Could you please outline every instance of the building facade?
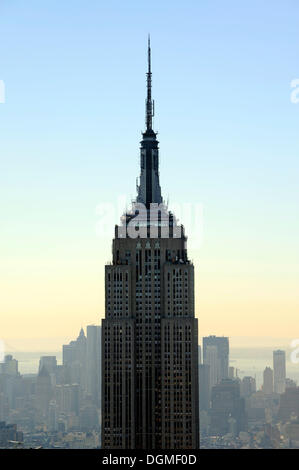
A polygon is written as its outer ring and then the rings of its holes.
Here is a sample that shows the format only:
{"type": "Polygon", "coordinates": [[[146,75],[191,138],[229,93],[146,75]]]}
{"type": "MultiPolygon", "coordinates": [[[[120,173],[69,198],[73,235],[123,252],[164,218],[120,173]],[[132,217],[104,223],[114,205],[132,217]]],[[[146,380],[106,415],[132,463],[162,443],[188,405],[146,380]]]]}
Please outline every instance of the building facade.
{"type": "Polygon", "coordinates": [[[274,392],[278,394],[281,394],[285,392],[286,370],[286,358],[285,351],[279,350],[275,350],[277,351],[273,351],[273,359],[274,381],[274,392]]]}
{"type": "Polygon", "coordinates": [[[101,404],[101,338],[101,327],[97,325],[88,325],[86,331],[87,329],[86,354],[86,389],[88,394],[91,398],[93,403],[99,408],[101,404]]]}
{"type": "Polygon", "coordinates": [[[270,367],[266,367],[264,370],[263,375],[263,392],[267,395],[272,395],[274,390],[274,388],[273,383],[274,385],[273,378],[273,371],[270,367]]]}
{"type": "Polygon", "coordinates": [[[141,169],[137,198],[130,211],[125,213],[120,226],[116,226],[112,250],[113,256],[112,263],[105,267],[105,318],[102,323],[102,448],[154,449],[197,448],[199,443],[198,388],[198,343],[197,320],[194,315],[194,268],[187,255],[186,239],[183,226],[177,224],[175,217],[163,202],[159,180],[159,155],[157,135],[152,128],[154,105],[151,95],[151,53],[149,44],[148,51],[147,94],[146,107],[146,127],[141,143],[140,165],[141,169]]]}
{"type": "MultiPolygon", "coordinates": [[[[218,383],[223,379],[228,378],[229,366],[229,337],[219,337],[212,335],[203,338],[203,362],[209,364],[211,352],[212,348],[216,348],[217,362],[217,372],[213,373],[218,377],[216,383],[218,383]]],[[[212,386],[215,384],[213,382],[212,386]]]]}
{"type": "Polygon", "coordinates": [[[247,417],[245,409],[245,400],[241,397],[240,390],[240,385],[238,381],[229,379],[223,379],[220,383],[214,386],[211,393],[211,410],[210,414],[211,418],[211,422],[210,431],[211,435],[224,435],[228,433],[232,424],[231,419],[235,420],[234,421],[236,435],[241,431],[247,431],[247,417]]]}

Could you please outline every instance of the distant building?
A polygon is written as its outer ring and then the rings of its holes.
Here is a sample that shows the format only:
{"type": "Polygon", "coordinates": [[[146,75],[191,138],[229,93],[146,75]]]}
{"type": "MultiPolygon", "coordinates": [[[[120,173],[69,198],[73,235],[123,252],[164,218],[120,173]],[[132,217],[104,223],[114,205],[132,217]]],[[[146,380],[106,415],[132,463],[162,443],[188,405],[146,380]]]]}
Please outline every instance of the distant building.
{"type": "Polygon", "coordinates": [[[266,423],[264,426],[264,444],[267,449],[267,447],[274,448],[279,448],[280,440],[281,442],[281,437],[280,432],[277,426],[274,426],[270,423],[266,423]]]}
{"type": "Polygon", "coordinates": [[[59,413],[74,413],[75,415],[79,415],[80,399],[80,393],[79,384],[65,384],[61,385],[57,385],[55,389],[55,396],[57,407],[59,413]]]}
{"type": "Polygon", "coordinates": [[[209,375],[210,381],[209,386],[210,390],[211,390],[213,386],[217,384],[220,380],[220,372],[218,356],[218,350],[216,346],[214,345],[208,345],[205,350],[204,363],[204,364],[209,366],[209,375]]]}
{"type": "Polygon", "coordinates": [[[210,366],[207,364],[199,364],[199,407],[200,411],[207,411],[210,407],[210,366]]]}
{"type": "Polygon", "coordinates": [[[252,394],[256,392],[256,379],[250,376],[246,376],[244,377],[243,377],[241,385],[241,395],[246,398],[250,397],[252,394]]]}
{"type": "Polygon", "coordinates": [[[293,380],[289,378],[286,378],[285,382],[285,386],[286,390],[288,388],[296,388],[297,386],[297,385],[296,381],[293,380]]]}
{"type": "Polygon", "coordinates": [[[203,338],[203,360],[206,364],[207,352],[207,348],[212,346],[217,348],[218,364],[218,368],[219,380],[228,378],[229,358],[229,338],[227,337],[208,336],[203,338]]]}
{"type": "Polygon", "coordinates": [[[4,448],[13,447],[14,443],[18,443],[23,442],[23,433],[18,431],[17,430],[17,425],[15,424],[7,424],[1,420],[0,425],[0,448],[4,448]]]}
{"type": "Polygon", "coordinates": [[[4,392],[0,392],[0,421],[4,421],[7,417],[8,413],[8,400],[6,395],[4,392]]]}
{"type": "Polygon", "coordinates": [[[56,380],[57,362],[56,356],[42,356],[40,357],[39,366],[39,373],[44,368],[46,369],[50,377],[52,386],[53,388],[56,384],[56,380]]]}
{"type": "Polygon", "coordinates": [[[292,421],[286,425],[286,434],[289,440],[290,440],[289,445],[290,448],[294,448],[298,449],[299,447],[299,420],[294,420],[292,421]]]}
{"type": "Polygon", "coordinates": [[[228,376],[230,379],[234,379],[235,377],[235,368],[231,366],[229,368],[228,376]]]}
{"type": "Polygon", "coordinates": [[[267,405],[267,399],[265,393],[260,390],[259,391],[252,393],[248,399],[247,397],[246,404],[246,410],[248,417],[248,422],[252,425],[258,422],[259,424],[264,423],[266,419],[265,412],[267,405]]]}
{"type": "Polygon", "coordinates": [[[287,388],[285,392],[280,396],[280,404],[278,414],[278,419],[284,422],[288,421],[292,418],[296,418],[299,419],[299,386],[294,388],[287,388]]]}
{"type": "Polygon", "coordinates": [[[75,341],[71,341],[68,345],[63,345],[63,362],[64,370],[68,378],[68,383],[76,383],[80,384],[81,389],[86,390],[86,371],[87,367],[86,358],[87,341],[86,337],[82,328],[81,329],[78,337],[75,341]]]}
{"type": "Polygon", "coordinates": [[[15,359],[14,359],[12,355],[6,355],[3,363],[0,363],[0,373],[3,374],[8,375],[6,376],[16,377],[19,375],[18,368],[18,361],[15,359]]]}
{"type": "Polygon", "coordinates": [[[98,407],[100,406],[101,394],[101,327],[94,325],[88,325],[87,328],[86,358],[86,372],[87,392],[92,398],[94,404],[98,407]]]}
{"type": "Polygon", "coordinates": [[[80,410],[80,427],[81,431],[89,431],[93,429],[98,429],[99,427],[99,418],[98,411],[95,405],[91,403],[87,403],[87,404],[83,406],[80,410]]]}
{"type": "Polygon", "coordinates": [[[285,351],[279,350],[275,350],[277,351],[273,351],[273,358],[274,380],[274,392],[280,394],[284,393],[285,389],[286,371],[286,358],[285,351]]]}
{"type": "Polygon", "coordinates": [[[47,371],[48,371],[49,375],[51,374],[55,374],[57,366],[57,361],[56,356],[42,356],[40,357],[39,366],[39,372],[41,371],[44,366],[47,371]]]}
{"type": "Polygon", "coordinates": [[[247,431],[247,416],[245,410],[245,400],[240,395],[240,385],[237,381],[229,379],[225,379],[212,388],[211,397],[211,409],[210,414],[211,418],[210,433],[212,435],[224,435],[228,433],[231,425],[231,418],[235,419],[235,430],[237,434],[241,431],[247,431]]]}
{"type": "Polygon", "coordinates": [[[270,367],[266,367],[263,373],[263,392],[267,395],[272,395],[274,391],[273,372],[273,371],[270,367]]]}
{"type": "Polygon", "coordinates": [[[51,400],[49,404],[48,419],[48,427],[50,432],[54,432],[57,431],[58,427],[57,414],[57,405],[55,400],[51,400]]]}
{"type": "Polygon", "coordinates": [[[36,407],[43,416],[47,417],[49,409],[49,404],[52,398],[53,392],[52,388],[51,379],[48,371],[44,365],[37,376],[35,393],[36,397],[36,407]]]}

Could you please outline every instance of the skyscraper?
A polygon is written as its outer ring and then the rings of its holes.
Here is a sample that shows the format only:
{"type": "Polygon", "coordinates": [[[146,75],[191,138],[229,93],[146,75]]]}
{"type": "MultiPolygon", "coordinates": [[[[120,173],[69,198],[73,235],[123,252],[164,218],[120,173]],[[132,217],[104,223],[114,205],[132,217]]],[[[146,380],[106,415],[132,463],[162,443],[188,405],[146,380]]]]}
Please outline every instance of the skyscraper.
{"type": "Polygon", "coordinates": [[[213,336],[203,337],[203,362],[206,363],[207,353],[207,348],[212,346],[217,348],[218,364],[218,381],[228,378],[229,358],[229,337],[219,337],[212,335],[213,336]]]}
{"type": "Polygon", "coordinates": [[[245,431],[247,426],[247,418],[245,410],[245,403],[244,398],[241,397],[240,392],[240,385],[237,380],[223,379],[220,383],[214,386],[211,393],[211,427],[210,429],[211,435],[222,435],[227,433],[231,424],[230,418],[234,418],[238,434],[241,431],[245,431]]]}
{"type": "Polygon", "coordinates": [[[285,391],[286,369],[286,360],[285,351],[279,350],[275,350],[277,351],[273,351],[273,358],[274,380],[274,392],[280,394],[284,393],[285,391]]]}
{"type": "MultiPolygon", "coordinates": [[[[84,333],[83,329],[81,328],[79,335],[75,341],[71,341],[68,345],[63,345],[63,365],[65,369],[69,372],[69,383],[76,383],[80,384],[81,389],[84,390],[86,389],[86,370],[89,365],[86,361],[86,346],[87,340],[84,333]]],[[[95,350],[95,354],[97,355],[99,348],[95,350]]],[[[91,348],[89,346],[89,352],[91,352],[91,348]]]]}
{"type": "Polygon", "coordinates": [[[210,377],[210,382],[209,386],[211,391],[213,386],[217,384],[220,380],[220,371],[218,357],[218,351],[216,346],[212,346],[208,345],[206,348],[205,353],[204,365],[209,365],[210,371],[209,375],[210,377]]]}
{"type": "Polygon", "coordinates": [[[101,327],[96,325],[88,325],[87,328],[86,355],[86,372],[87,392],[91,397],[93,404],[100,407],[100,402],[101,396],[100,392],[101,388],[101,327]]]}
{"type": "Polygon", "coordinates": [[[3,363],[0,363],[0,374],[4,374],[11,377],[17,377],[19,373],[18,370],[18,362],[15,358],[14,360],[12,355],[6,355],[3,363]]]}
{"type": "Polygon", "coordinates": [[[250,376],[244,376],[241,383],[241,395],[246,398],[250,397],[252,394],[256,392],[256,379],[250,376]]]}
{"type": "Polygon", "coordinates": [[[280,400],[280,404],[278,414],[278,418],[284,422],[291,419],[292,416],[298,419],[299,415],[299,387],[292,388],[287,388],[285,392],[281,395],[280,400]]]}
{"type": "Polygon", "coordinates": [[[48,371],[44,365],[39,372],[36,381],[35,393],[36,403],[36,408],[43,416],[47,417],[49,409],[49,404],[51,400],[53,395],[53,390],[50,375],[48,371]]]}
{"type": "Polygon", "coordinates": [[[54,387],[56,384],[56,377],[57,363],[56,356],[42,356],[40,357],[39,366],[39,374],[44,367],[47,371],[50,377],[51,381],[51,385],[54,387]]]}
{"type": "Polygon", "coordinates": [[[137,198],[133,203],[131,210],[125,213],[120,226],[116,226],[112,249],[113,255],[112,263],[105,268],[105,317],[102,324],[102,448],[174,449],[197,448],[199,439],[198,394],[198,343],[197,320],[194,316],[194,268],[187,255],[186,239],[183,226],[178,225],[175,217],[163,202],[159,180],[159,153],[157,136],[152,127],[154,104],[151,94],[151,51],[149,43],[148,50],[147,93],[146,106],[146,129],[142,137],[140,160],[141,170],[137,198]]]}
{"type": "Polygon", "coordinates": [[[263,375],[263,392],[268,395],[274,394],[273,393],[273,371],[270,367],[266,367],[264,370],[263,375]]]}
{"type": "Polygon", "coordinates": [[[42,356],[40,357],[39,366],[39,372],[41,371],[43,367],[45,367],[50,375],[53,374],[55,374],[56,370],[57,364],[56,356],[42,356]]]}

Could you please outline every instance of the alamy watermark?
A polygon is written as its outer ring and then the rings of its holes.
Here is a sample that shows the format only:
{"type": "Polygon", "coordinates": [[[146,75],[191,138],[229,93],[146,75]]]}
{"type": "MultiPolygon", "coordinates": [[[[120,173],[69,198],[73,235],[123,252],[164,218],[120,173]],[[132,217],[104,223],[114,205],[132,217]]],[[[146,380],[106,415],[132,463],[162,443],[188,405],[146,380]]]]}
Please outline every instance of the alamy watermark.
{"type": "Polygon", "coordinates": [[[5,103],[5,84],[3,80],[0,80],[0,103],[5,103]]]}
{"type": "Polygon", "coordinates": [[[290,361],[294,364],[298,364],[299,362],[299,339],[295,339],[291,341],[290,346],[293,350],[290,354],[290,361]]]}
{"type": "Polygon", "coordinates": [[[135,202],[128,204],[125,196],[121,196],[114,202],[99,203],[96,207],[96,214],[97,218],[96,227],[96,235],[99,237],[110,237],[112,227],[117,225],[117,238],[160,238],[181,238],[184,229],[194,248],[200,247],[203,239],[203,207],[202,203],[190,202],[172,204],[170,210],[166,204],[151,203],[148,209],[144,204],[135,202]],[[121,222],[119,224],[119,217],[122,213],[121,222]],[[130,206],[129,210],[123,209],[130,206]]]}

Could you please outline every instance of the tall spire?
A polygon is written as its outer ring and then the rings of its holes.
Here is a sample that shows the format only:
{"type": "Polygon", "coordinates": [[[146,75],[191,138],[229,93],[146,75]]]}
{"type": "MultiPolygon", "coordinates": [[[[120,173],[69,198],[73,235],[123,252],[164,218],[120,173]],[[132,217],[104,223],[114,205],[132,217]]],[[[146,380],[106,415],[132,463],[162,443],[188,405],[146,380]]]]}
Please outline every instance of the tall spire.
{"type": "Polygon", "coordinates": [[[152,130],[152,119],[154,115],[154,101],[152,100],[151,93],[152,82],[151,63],[151,55],[150,38],[150,34],[148,37],[148,62],[147,83],[147,89],[146,110],[146,131],[152,130]]]}
{"type": "Polygon", "coordinates": [[[141,169],[140,178],[140,183],[137,187],[138,193],[137,198],[137,202],[144,204],[148,209],[151,203],[156,203],[160,204],[162,202],[161,191],[159,180],[159,159],[158,142],[156,139],[156,134],[152,128],[152,119],[154,115],[154,102],[151,95],[151,57],[150,36],[148,39],[148,60],[147,83],[146,114],[146,130],[142,134],[140,162],[141,169]]]}

